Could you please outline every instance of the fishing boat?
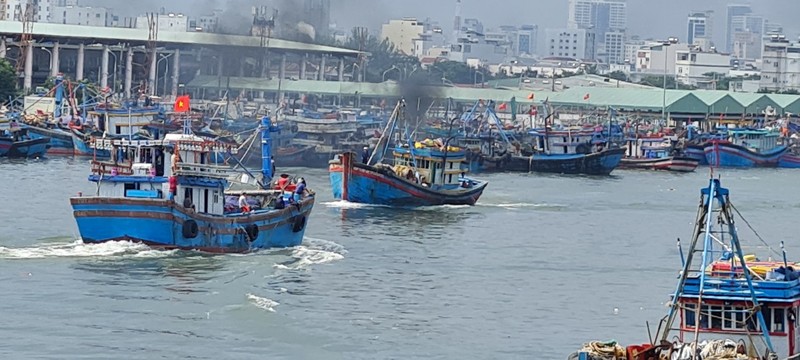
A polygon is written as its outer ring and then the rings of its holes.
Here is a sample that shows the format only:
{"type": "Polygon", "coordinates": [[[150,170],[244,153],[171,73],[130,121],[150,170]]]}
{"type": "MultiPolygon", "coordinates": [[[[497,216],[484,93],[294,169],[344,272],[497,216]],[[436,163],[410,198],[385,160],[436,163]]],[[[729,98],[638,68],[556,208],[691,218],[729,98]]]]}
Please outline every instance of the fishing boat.
{"type": "Polygon", "coordinates": [[[71,133],[57,127],[50,127],[50,128],[26,125],[25,127],[30,137],[34,139],[45,138],[49,139],[49,145],[47,150],[47,154],[54,155],[74,155],[74,146],[71,133]]]}
{"type": "Polygon", "coordinates": [[[705,146],[704,150],[708,163],[713,166],[722,167],[776,167],[780,158],[788,151],[788,146],[778,144],[778,133],[765,130],[733,129],[728,131],[729,139],[721,140],[712,140],[705,146]]]}
{"type": "Polygon", "coordinates": [[[0,135],[0,156],[26,158],[41,157],[46,153],[50,143],[50,139],[46,137],[36,138],[31,137],[28,133],[28,129],[24,128],[13,128],[5,135],[0,135]]]}
{"type": "Polygon", "coordinates": [[[536,130],[528,131],[534,140],[532,152],[523,152],[511,156],[504,169],[510,171],[569,174],[602,175],[610,175],[612,171],[618,167],[626,150],[622,147],[612,146],[606,139],[599,137],[592,131],[550,131],[546,129],[544,131],[536,130]]]}
{"type": "Polygon", "coordinates": [[[112,109],[108,108],[91,111],[87,114],[87,123],[78,128],[71,128],[75,156],[92,156],[96,158],[110,158],[111,154],[105,149],[93,148],[90,144],[94,138],[115,138],[132,137],[139,133],[145,133],[147,128],[155,121],[160,112],[159,107],[137,107],[129,103],[125,107],[112,109]]]}
{"type": "MultiPolygon", "coordinates": [[[[95,243],[120,240],[140,242],[161,249],[182,249],[218,253],[241,253],[263,248],[296,246],[302,242],[307,220],[314,205],[314,195],[293,194],[271,189],[272,171],[270,166],[262,167],[262,178],[254,190],[241,187],[237,190],[231,187],[231,168],[207,163],[208,155],[220,149],[224,144],[205,140],[192,134],[187,123],[183,133],[169,134],[159,140],[94,139],[92,145],[116,154],[118,149],[123,149],[124,159],[116,158],[112,161],[93,160],[89,181],[97,184],[95,196],[78,196],[70,199],[74,214],[82,240],[87,243],[95,243]]],[[[262,144],[262,159],[267,162],[271,159],[270,132],[278,131],[267,116],[261,122],[262,144]]],[[[252,179],[257,178],[249,172],[243,176],[252,179]]]]}
{"type": "Polygon", "coordinates": [[[332,158],[337,154],[348,151],[354,151],[359,149],[364,145],[364,141],[356,141],[358,130],[358,123],[355,111],[339,109],[303,109],[299,114],[285,115],[285,120],[298,130],[291,144],[305,146],[314,146],[313,152],[305,155],[305,166],[312,167],[325,167],[332,158]]]}
{"type": "Polygon", "coordinates": [[[668,314],[663,318],[649,343],[632,345],[624,348],[615,342],[589,342],[579,352],[571,354],[570,359],[672,359],[677,360],[710,359],[800,359],[800,322],[797,316],[800,310],[800,274],[795,270],[800,264],[787,262],[785,249],[782,261],[760,261],[752,254],[746,256],[737,233],[734,217],[734,213],[741,215],[730,202],[730,190],[721,186],[720,180],[711,178],[708,187],[701,189],[701,205],[698,210],[691,243],[685,257],[679,242],[682,266],[677,286],[668,305],[668,314]],[[718,260],[714,261],[715,254],[721,254],[718,260]]]}
{"type": "Polygon", "coordinates": [[[366,161],[358,162],[353,152],[345,152],[329,163],[329,173],[334,198],[351,202],[402,207],[449,205],[475,205],[489,183],[465,177],[468,170],[461,167],[466,160],[466,150],[449,146],[447,141],[439,143],[432,141],[429,146],[423,142],[400,144],[393,148],[393,165],[383,162],[383,154],[391,145],[391,129],[395,128],[405,103],[400,101],[387,125],[387,129],[376,147],[366,161]]]}
{"type": "Polygon", "coordinates": [[[627,139],[626,156],[620,161],[620,168],[627,169],[662,170],[677,172],[694,172],[700,162],[693,158],[685,156],[680,156],[673,140],[669,138],[658,137],[656,138],[649,138],[627,139]]]}

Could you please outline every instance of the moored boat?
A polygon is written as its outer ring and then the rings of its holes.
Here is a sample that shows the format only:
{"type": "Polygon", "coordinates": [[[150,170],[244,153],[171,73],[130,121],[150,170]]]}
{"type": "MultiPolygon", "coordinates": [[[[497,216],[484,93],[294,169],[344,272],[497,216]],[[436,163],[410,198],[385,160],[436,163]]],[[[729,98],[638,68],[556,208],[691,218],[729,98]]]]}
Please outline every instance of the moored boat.
{"type": "Polygon", "coordinates": [[[620,161],[620,168],[627,169],[662,170],[678,172],[691,172],[695,170],[699,164],[699,161],[693,158],[685,156],[680,156],[671,139],[659,137],[657,138],[645,138],[631,139],[627,141],[626,152],[626,156],[620,161]]]}
{"type": "Polygon", "coordinates": [[[778,145],[778,134],[764,130],[743,130],[738,129],[729,131],[729,138],[725,140],[713,140],[706,144],[704,151],[709,165],[719,167],[776,167],[780,158],[788,151],[787,145],[778,145]]]}
{"type": "MultiPolygon", "coordinates": [[[[387,149],[392,136],[385,133],[374,152],[366,159],[356,161],[354,152],[345,152],[330,162],[329,173],[334,198],[351,202],[395,206],[475,205],[489,183],[465,177],[468,170],[461,167],[466,160],[466,153],[464,149],[450,147],[446,142],[429,147],[417,142],[396,146],[393,151],[393,166],[382,161],[381,144],[385,139],[387,149]],[[373,157],[379,159],[371,166],[373,157]]],[[[387,126],[393,128],[404,104],[400,102],[387,126]]]]}
{"type": "Polygon", "coordinates": [[[46,137],[34,138],[28,135],[28,129],[24,128],[19,128],[12,132],[12,135],[8,136],[0,136],[0,156],[26,158],[41,157],[46,153],[51,139],[46,137]]]}
{"type": "MultiPolygon", "coordinates": [[[[72,197],[70,201],[82,240],[89,243],[123,240],[140,242],[161,249],[188,249],[219,253],[240,253],[262,248],[296,246],[302,242],[307,220],[314,205],[314,196],[299,189],[293,194],[271,189],[269,185],[273,174],[270,166],[265,166],[257,189],[226,190],[230,184],[231,167],[208,164],[209,154],[227,148],[225,144],[204,140],[187,131],[182,134],[169,134],[160,140],[98,139],[94,146],[99,145],[115,155],[118,149],[124,149],[125,157],[111,162],[93,161],[93,171],[88,180],[97,183],[97,193],[93,196],[72,197]]],[[[262,121],[262,158],[270,159],[270,132],[277,130],[266,116],[262,121]]]]}
{"type": "Polygon", "coordinates": [[[58,128],[46,128],[34,126],[25,126],[31,138],[35,139],[42,138],[48,138],[50,142],[48,147],[47,154],[56,155],[74,155],[74,146],[71,133],[65,130],[58,128]]]}
{"type": "Polygon", "coordinates": [[[568,174],[603,175],[608,175],[618,167],[625,152],[625,148],[619,147],[612,147],[604,138],[598,138],[593,131],[547,131],[541,132],[533,130],[528,133],[534,137],[534,148],[531,154],[521,154],[513,155],[505,166],[505,170],[529,172],[568,174]]]}
{"type": "Polygon", "coordinates": [[[686,256],[681,248],[682,269],[676,289],[668,305],[669,310],[650,342],[623,347],[615,342],[592,342],[585,344],[581,350],[571,355],[569,359],[669,359],[680,360],[703,359],[800,359],[800,322],[797,317],[800,307],[800,273],[793,269],[799,264],[787,262],[785,250],[782,261],[760,261],[753,255],[745,255],[734,221],[734,213],[741,215],[731,204],[728,189],[722,187],[719,179],[711,179],[707,188],[701,189],[701,205],[698,210],[693,236],[686,256]],[[718,261],[712,261],[713,254],[722,254],[718,261]]]}

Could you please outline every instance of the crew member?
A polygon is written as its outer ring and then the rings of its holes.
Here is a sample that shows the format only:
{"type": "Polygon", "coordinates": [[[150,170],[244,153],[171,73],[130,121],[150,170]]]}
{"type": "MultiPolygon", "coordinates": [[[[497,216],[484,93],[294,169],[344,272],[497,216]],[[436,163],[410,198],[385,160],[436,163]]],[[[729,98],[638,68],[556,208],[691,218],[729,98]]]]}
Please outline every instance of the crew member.
{"type": "Polygon", "coordinates": [[[307,186],[305,181],[303,177],[299,178],[293,196],[295,202],[300,202],[305,194],[308,193],[307,186]]]}
{"type": "Polygon", "coordinates": [[[169,177],[169,200],[174,201],[176,193],[177,193],[177,176],[173,175],[169,177]]]}
{"type": "Polygon", "coordinates": [[[240,196],[238,202],[242,212],[246,214],[250,212],[250,207],[247,201],[246,193],[243,192],[240,196]]]}
{"type": "Polygon", "coordinates": [[[368,146],[364,146],[366,147],[363,147],[362,156],[362,163],[367,164],[369,160],[370,155],[368,146]]]}

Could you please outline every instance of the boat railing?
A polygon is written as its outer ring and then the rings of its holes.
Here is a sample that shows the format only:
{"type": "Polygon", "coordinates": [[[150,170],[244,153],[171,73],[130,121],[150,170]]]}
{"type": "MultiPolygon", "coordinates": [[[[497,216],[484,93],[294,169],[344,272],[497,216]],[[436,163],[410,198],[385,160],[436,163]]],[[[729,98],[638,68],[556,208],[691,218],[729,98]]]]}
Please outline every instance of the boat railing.
{"type": "Polygon", "coordinates": [[[97,174],[120,175],[133,175],[133,168],[131,163],[117,163],[109,161],[99,161],[95,160],[91,162],[92,173],[97,174]]]}
{"type": "Polygon", "coordinates": [[[205,164],[183,163],[176,164],[175,174],[178,175],[203,177],[222,178],[226,178],[234,173],[230,167],[205,164]]]}
{"type": "Polygon", "coordinates": [[[154,147],[163,145],[163,140],[142,140],[120,139],[100,138],[92,137],[89,142],[89,146],[92,148],[104,150],[111,150],[117,147],[154,147]]]}
{"type": "Polygon", "coordinates": [[[238,152],[238,147],[234,145],[223,143],[216,141],[179,141],[177,144],[178,149],[182,151],[199,152],[229,153],[236,155],[238,152]]]}

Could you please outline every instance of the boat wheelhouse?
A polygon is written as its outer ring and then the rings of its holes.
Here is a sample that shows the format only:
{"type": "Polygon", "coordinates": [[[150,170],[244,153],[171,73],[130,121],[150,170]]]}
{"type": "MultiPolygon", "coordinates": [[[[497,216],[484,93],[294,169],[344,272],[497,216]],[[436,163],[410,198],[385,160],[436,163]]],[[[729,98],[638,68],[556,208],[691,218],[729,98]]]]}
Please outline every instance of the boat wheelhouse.
{"type": "Polygon", "coordinates": [[[727,140],[713,140],[705,145],[704,150],[708,162],[711,166],[724,167],[776,167],[779,160],[788,150],[787,146],[778,143],[779,133],[766,130],[730,129],[727,140]]]}

